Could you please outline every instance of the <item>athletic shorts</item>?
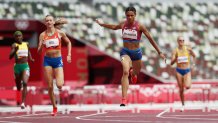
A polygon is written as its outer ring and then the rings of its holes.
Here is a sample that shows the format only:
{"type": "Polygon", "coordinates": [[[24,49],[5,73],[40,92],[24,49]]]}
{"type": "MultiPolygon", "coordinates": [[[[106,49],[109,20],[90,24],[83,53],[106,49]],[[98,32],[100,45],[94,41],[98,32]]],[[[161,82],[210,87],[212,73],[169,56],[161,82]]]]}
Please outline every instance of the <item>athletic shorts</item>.
{"type": "Polygon", "coordinates": [[[184,69],[176,68],[176,71],[179,73],[183,76],[188,73],[190,72],[190,68],[184,69]]]}
{"type": "Polygon", "coordinates": [[[132,61],[141,60],[142,58],[142,52],[141,48],[136,49],[134,50],[130,50],[126,48],[122,48],[120,52],[120,56],[122,57],[124,55],[128,55],[130,57],[132,61]]]}
{"type": "Polygon", "coordinates": [[[52,58],[45,56],[44,57],[44,61],[43,65],[44,67],[47,66],[51,66],[53,68],[63,67],[63,63],[61,55],[60,57],[52,58]]]}
{"type": "Polygon", "coordinates": [[[19,74],[26,70],[30,71],[30,69],[28,63],[24,63],[20,64],[15,64],[14,67],[14,72],[15,74],[19,74]]]}

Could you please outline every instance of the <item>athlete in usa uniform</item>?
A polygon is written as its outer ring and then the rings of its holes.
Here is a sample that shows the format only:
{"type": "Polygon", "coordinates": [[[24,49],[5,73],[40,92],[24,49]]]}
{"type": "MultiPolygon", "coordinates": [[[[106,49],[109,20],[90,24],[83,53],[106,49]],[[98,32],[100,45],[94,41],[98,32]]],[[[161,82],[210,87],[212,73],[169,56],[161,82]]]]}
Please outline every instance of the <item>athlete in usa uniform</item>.
{"type": "Polygon", "coordinates": [[[142,33],[147,37],[149,41],[156,50],[161,58],[165,59],[165,57],[163,53],[162,53],[152,37],[151,36],[147,29],[141,24],[137,21],[135,19],[136,13],[136,9],[133,7],[129,7],[125,9],[126,20],[118,24],[107,24],[102,22],[97,19],[96,21],[100,26],[115,30],[122,29],[123,47],[120,52],[121,59],[121,63],[123,68],[123,74],[121,79],[122,91],[122,98],[120,107],[121,106],[125,106],[127,103],[127,92],[129,84],[128,76],[130,75],[131,77],[131,82],[136,84],[137,80],[137,74],[140,72],[142,63],[141,61],[142,55],[142,51],[139,45],[140,44],[141,36],[142,33]]]}

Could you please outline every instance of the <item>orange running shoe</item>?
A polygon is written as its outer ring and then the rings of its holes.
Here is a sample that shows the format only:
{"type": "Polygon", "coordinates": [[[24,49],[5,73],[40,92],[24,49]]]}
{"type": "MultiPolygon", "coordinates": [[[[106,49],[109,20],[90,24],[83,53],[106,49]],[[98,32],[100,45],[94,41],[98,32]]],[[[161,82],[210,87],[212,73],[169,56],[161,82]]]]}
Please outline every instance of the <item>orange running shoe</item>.
{"type": "Polygon", "coordinates": [[[131,83],[136,84],[137,82],[137,75],[133,75],[133,68],[131,67],[129,71],[131,83]]]}
{"type": "Polygon", "coordinates": [[[122,99],[120,106],[121,107],[122,107],[126,106],[127,102],[127,99],[123,98],[122,99]]]}
{"type": "Polygon", "coordinates": [[[55,107],[54,109],[53,107],[53,112],[51,114],[52,116],[56,116],[57,114],[57,107],[55,107]]]}

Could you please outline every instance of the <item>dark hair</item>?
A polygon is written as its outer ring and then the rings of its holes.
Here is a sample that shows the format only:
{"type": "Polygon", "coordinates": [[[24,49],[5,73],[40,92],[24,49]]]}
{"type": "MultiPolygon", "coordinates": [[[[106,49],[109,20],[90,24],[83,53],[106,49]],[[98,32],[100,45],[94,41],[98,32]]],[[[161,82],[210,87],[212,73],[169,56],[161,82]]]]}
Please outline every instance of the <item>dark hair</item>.
{"type": "Polygon", "coordinates": [[[126,8],[125,13],[128,13],[126,12],[131,11],[135,13],[136,15],[136,9],[135,8],[130,6],[131,7],[128,7],[126,8]]]}

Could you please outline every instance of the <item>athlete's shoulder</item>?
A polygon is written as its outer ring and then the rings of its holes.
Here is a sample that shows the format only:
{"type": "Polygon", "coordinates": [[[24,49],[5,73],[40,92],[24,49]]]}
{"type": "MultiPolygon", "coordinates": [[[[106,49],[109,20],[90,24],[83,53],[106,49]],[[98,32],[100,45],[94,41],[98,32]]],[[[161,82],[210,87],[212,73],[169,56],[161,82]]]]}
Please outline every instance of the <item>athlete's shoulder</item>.
{"type": "Polygon", "coordinates": [[[39,37],[42,38],[44,37],[46,33],[45,32],[44,30],[42,33],[40,33],[39,37]]]}
{"type": "Polygon", "coordinates": [[[15,47],[18,45],[16,42],[15,42],[10,46],[15,47]]]}
{"type": "Polygon", "coordinates": [[[66,36],[65,32],[61,30],[57,29],[55,30],[57,31],[59,36],[62,37],[66,36]]]}
{"type": "Polygon", "coordinates": [[[178,47],[177,47],[172,51],[176,53],[178,52],[178,47]]]}
{"type": "Polygon", "coordinates": [[[26,41],[25,41],[21,43],[28,45],[30,44],[26,41]]]}
{"type": "Polygon", "coordinates": [[[62,30],[58,29],[55,30],[59,33],[64,33],[62,30]]]}
{"type": "Polygon", "coordinates": [[[44,36],[45,35],[45,31],[44,30],[41,34],[40,32],[40,36],[44,36]]]}

